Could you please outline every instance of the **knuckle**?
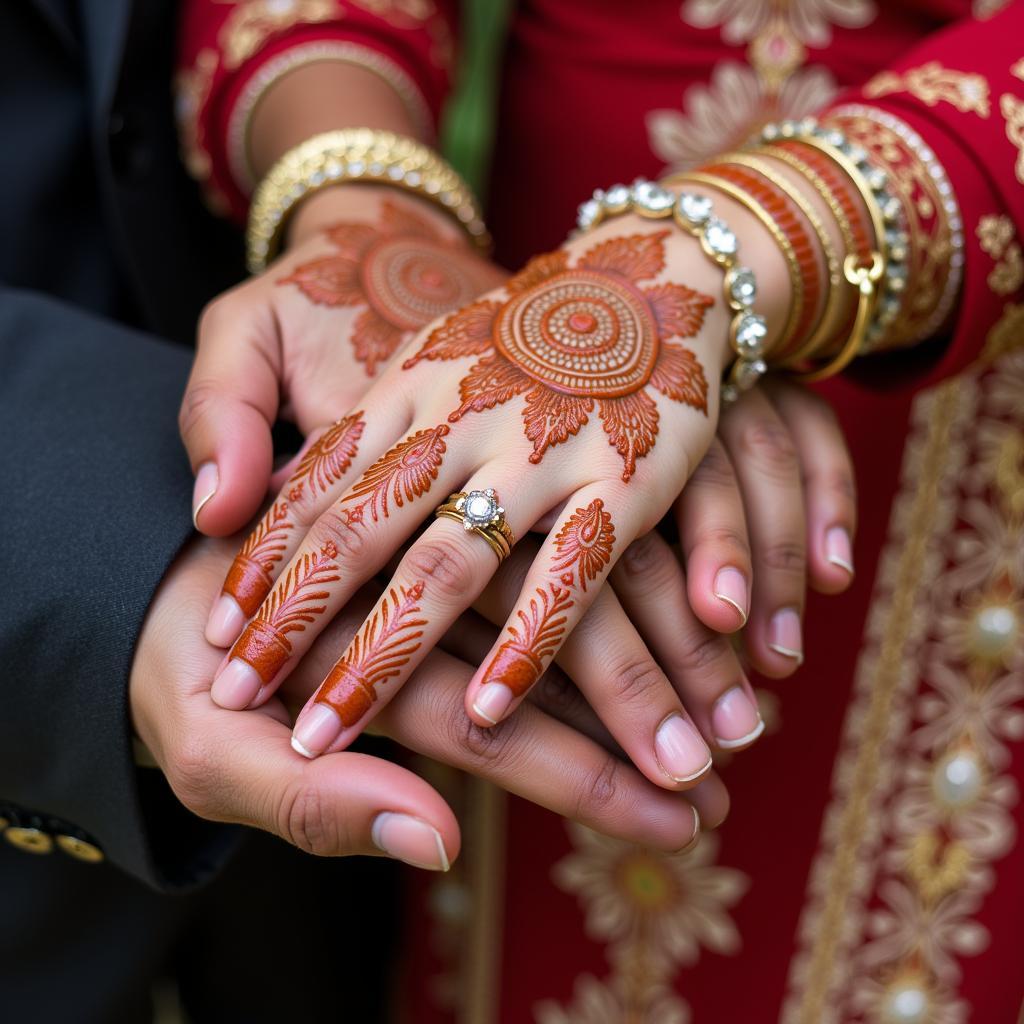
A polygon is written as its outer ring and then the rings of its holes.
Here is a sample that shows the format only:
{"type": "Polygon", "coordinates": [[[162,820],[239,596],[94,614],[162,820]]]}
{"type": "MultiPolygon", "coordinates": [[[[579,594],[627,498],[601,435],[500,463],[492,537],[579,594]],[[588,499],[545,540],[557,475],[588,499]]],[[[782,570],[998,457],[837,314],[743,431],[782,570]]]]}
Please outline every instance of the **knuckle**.
{"type": "Polygon", "coordinates": [[[685,672],[691,672],[698,675],[706,673],[714,667],[729,651],[729,641],[722,635],[700,628],[683,637],[678,650],[677,656],[681,669],[685,672]]]}
{"type": "Polygon", "coordinates": [[[662,568],[665,562],[665,546],[657,535],[649,533],[633,541],[623,552],[619,562],[622,572],[629,577],[648,578],[651,573],[662,568]]]}
{"type": "Polygon", "coordinates": [[[209,819],[214,818],[216,805],[215,792],[211,781],[216,779],[217,773],[212,770],[213,764],[209,748],[203,740],[195,736],[190,736],[172,752],[165,767],[166,774],[171,787],[182,804],[199,817],[209,819]]]}
{"type": "Polygon", "coordinates": [[[723,445],[716,439],[708,449],[695,471],[692,479],[691,484],[704,485],[719,488],[735,488],[737,484],[733,466],[723,445]]]}
{"type": "Polygon", "coordinates": [[[807,473],[807,481],[808,486],[835,497],[845,504],[856,505],[857,498],[856,485],[852,474],[847,468],[840,466],[832,466],[807,473]]]}
{"type": "Polygon", "coordinates": [[[579,821],[593,821],[605,819],[616,802],[621,786],[621,778],[622,762],[610,754],[605,754],[598,764],[581,772],[576,788],[573,818],[579,821]]]}
{"type": "Polygon", "coordinates": [[[698,539],[698,544],[713,547],[721,558],[725,561],[739,561],[741,569],[749,560],[750,547],[746,532],[737,526],[726,524],[714,524],[704,528],[698,539]]]}
{"type": "Polygon", "coordinates": [[[649,656],[641,656],[626,662],[611,673],[611,684],[615,700],[628,704],[647,704],[667,682],[662,672],[655,662],[649,656]]]}
{"type": "Polygon", "coordinates": [[[438,538],[423,541],[413,546],[406,555],[407,567],[416,579],[430,580],[432,592],[448,599],[463,602],[469,592],[475,593],[478,588],[470,556],[458,543],[444,539],[438,538]]]}
{"type": "Polygon", "coordinates": [[[472,722],[461,708],[450,718],[450,724],[453,734],[453,740],[457,748],[463,750],[471,766],[470,771],[485,770],[492,772],[508,760],[510,746],[518,729],[516,715],[492,727],[483,728],[472,722]]]}
{"type": "Polygon", "coordinates": [[[215,382],[203,380],[191,381],[184,395],[178,416],[178,424],[181,435],[186,438],[198,428],[214,406],[221,394],[221,390],[215,382]]]}
{"type": "Polygon", "coordinates": [[[344,849],[336,816],[330,813],[323,795],[317,787],[304,780],[300,780],[285,789],[279,799],[275,817],[276,825],[281,836],[299,849],[311,854],[323,856],[337,853],[344,849]]]}
{"type": "Polygon", "coordinates": [[[806,567],[806,551],[803,543],[794,539],[783,539],[767,544],[759,554],[758,560],[763,568],[771,571],[795,575],[803,574],[806,567]]]}
{"type": "Polygon", "coordinates": [[[585,702],[578,688],[566,674],[556,668],[549,668],[531,690],[530,699],[539,707],[560,720],[574,717],[583,707],[585,702]]]}
{"type": "Polygon", "coordinates": [[[362,564],[366,560],[372,558],[373,550],[371,540],[371,530],[350,521],[343,511],[339,512],[332,509],[319,517],[310,532],[310,538],[316,549],[320,550],[326,545],[333,545],[337,553],[337,557],[351,564],[362,564]]]}
{"type": "Polygon", "coordinates": [[[743,428],[739,435],[739,446],[744,455],[755,460],[769,471],[780,475],[792,472],[796,464],[796,450],[789,431],[779,422],[767,419],[757,419],[743,428]]]}

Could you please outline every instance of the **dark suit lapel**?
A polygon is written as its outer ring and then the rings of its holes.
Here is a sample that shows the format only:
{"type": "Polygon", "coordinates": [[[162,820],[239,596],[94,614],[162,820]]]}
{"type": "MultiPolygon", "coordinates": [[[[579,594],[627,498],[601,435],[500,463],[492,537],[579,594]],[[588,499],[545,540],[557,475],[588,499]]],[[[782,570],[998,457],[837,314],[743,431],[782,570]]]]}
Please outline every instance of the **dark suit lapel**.
{"type": "Polygon", "coordinates": [[[123,52],[131,14],[132,0],[78,0],[79,5],[82,35],[88,63],[88,72],[93,94],[94,110],[105,115],[116,87],[123,58],[123,52]]]}

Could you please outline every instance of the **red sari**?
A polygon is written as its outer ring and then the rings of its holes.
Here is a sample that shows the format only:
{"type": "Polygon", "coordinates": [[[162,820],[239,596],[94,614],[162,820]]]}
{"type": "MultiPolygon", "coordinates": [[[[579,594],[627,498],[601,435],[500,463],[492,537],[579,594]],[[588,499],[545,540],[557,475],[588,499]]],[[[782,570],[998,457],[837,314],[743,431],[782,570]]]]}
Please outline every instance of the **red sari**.
{"type": "MultiPolygon", "coordinates": [[[[793,680],[757,682],[768,733],[751,751],[719,763],[734,800],[729,821],[690,853],[672,857],[600,837],[481,784],[439,772],[467,830],[463,857],[448,876],[417,880],[423,910],[411,919],[402,1010],[407,1021],[558,1024],[911,1021],[920,1024],[1012,1024],[1024,1010],[1024,844],[1018,843],[1024,754],[1024,1],[990,0],[705,0],[523,0],[513,15],[497,137],[490,221],[502,261],[511,266],[562,241],[578,202],[597,186],[694,164],[743,142],[764,122],[858,103],[872,111],[846,114],[860,141],[912,166],[905,195],[935,278],[929,309],[939,303],[955,253],[963,253],[962,281],[949,296],[956,308],[942,335],[907,352],[864,359],[854,372],[822,387],[840,416],[857,465],[860,492],[855,585],[840,598],[809,597],[805,665],[793,680]],[[946,170],[954,199],[945,235],[937,228],[936,205],[949,201],[944,183],[879,123],[892,114],[946,170]]],[[[448,86],[452,11],[434,0],[300,0],[238,4],[189,0],[184,21],[181,103],[187,159],[217,201],[243,214],[247,191],[238,131],[261,88],[303,48],[331,42],[335,57],[375,65],[426,123],[435,116],[448,86]]]]}

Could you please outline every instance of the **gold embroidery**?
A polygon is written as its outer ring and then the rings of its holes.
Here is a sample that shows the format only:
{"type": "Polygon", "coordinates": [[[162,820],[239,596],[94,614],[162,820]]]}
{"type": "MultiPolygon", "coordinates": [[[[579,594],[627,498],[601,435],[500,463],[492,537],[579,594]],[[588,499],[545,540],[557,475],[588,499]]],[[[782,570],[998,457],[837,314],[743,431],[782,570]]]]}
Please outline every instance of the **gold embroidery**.
{"type": "Polygon", "coordinates": [[[269,38],[298,24],[313,24],[343,18],[344,10],[336,5],[335,0],[250,0],[234,7],[221,27],[219,37],[225,68],[236,69],[266,44],[269,38]]]}
{"type": "Polygon", "coordinates": [[[208,98],[217,65],[217,52],[207,48],[199,51],[191,67],[181,69],[176,76],[174,84],[176,121],[178,125],[180,146],[184,163],[188,172],[196,179],[203,182],[210,176],[211,164],[210,158],[199,138],[199,116],[208,98]]]}
{"type": "Polygon", "coordinates": [[[975,18],[979,20],[985,20],[993,16],[1009,4],[1010,0],[973,0],[972,7],[972,13],[975,18]]]}
{"type": "Polygon", "coordinates": [[[1013,222],[1007,215],[983,215],[979,220],[976,230],[976,234],[982,251],[991,256],[993,260],[998,260],[1003,254],[1015,235],[1015,227],[1013,222]]]}
{"type": "Polygon", "coordinates": [[[1011,94],[1007,93],[1002,95],[1000,99],[1000,110],[1006,122],[1005,129],[1008,140],[1019,149],[1015,169],[1016,177],[1020,183],[1024,185],[1024,102],[1011,94]]]}
{"type": "Polygon", "coordinates": [[[1024,303],[1007,303],[1000,318],[988,332],[983,350],[979,356],[979,362],[983,364],[991,363],[1005,354],[1021,347],[1024,343],[1024,303]]]}
{"type": "Polygon", "coordinates": [[[963,113],[974,113],[983,118],[990,117],[989,83],[981,75],[944,68],[938,61],[931,61],[919,67],[908,70],[902,74],[887,71],[873,77],[864,88],[864,94],[871,98],[878,98],[896,92],[906,91],[929,106],[935,106],[940,102],[947,102],[963,113]]]}
{"type": "Polygon", "coordinates": [[[1007,216],[986,215],[980,219],[976,231],[981,249],[995,261],[995,265],[986,279],[991,290],[998,295],[1007,295],[1014,292],[1024,284],[1024,256],[1019,243],[1014,239],[1015,227],[1013,221],[1007,216]]]}
{"type": "Polygon", "coordinates": [[[1024,57],[1013,64],[1010,69],[1010,73],[1014,76],[1024,81],[1024,57]]]}

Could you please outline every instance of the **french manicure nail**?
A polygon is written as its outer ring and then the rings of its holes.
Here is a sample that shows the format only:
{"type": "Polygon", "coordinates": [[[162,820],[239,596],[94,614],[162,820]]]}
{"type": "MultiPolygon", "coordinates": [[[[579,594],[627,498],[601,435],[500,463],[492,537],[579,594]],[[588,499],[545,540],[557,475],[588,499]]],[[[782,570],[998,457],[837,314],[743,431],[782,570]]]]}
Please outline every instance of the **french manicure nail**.
{"type": "Polygon", "coordinates": [[[331,708],[323,703],[315,702],[300,713],[295,725],[291,742],[292,748],[305,757],[312,759],[323,753],[337,737],[341,730],[342,724],[340,716],[331,708]]]}
{"type": "Polygon", "coordinates": [[[214,646],[226,648],[230,646],[238,637],[246,621],[245,614],[235,599],[226,594],[222,594],[215,603],[211,611],[206,628],[206,640],[214,646]]]}
{"type": "Polygon", "coordinates": [[[512,689],[501,683],[488,683],[481,688],[472,706],[474,711],[480,716],[492,724],[497,724],[501,721],[513,699],[512,689]]]}
{"type": "Polygon", "coordinates": [[[768,647],[780,655],[795,660],[801,664],[803,660],[801,621],[798,610],[791,608],[784,608],[774,614],[769,623],[769,636],[768,647]]]}
{"type": "Polygon", "coordinates": [[[258,674],[246,661],[236,658],[227,662],[214,681],[211,690],[211,698],[221,707],[231,710],[242,710],[249,707],[260,691],[262,683],[258,674]]]}
{"type": "Polygon", "coordinates": [[[448,872],[450,864],[440,833],[425,821],[403,813],[391,812],[381,812],[373,822],[371,834],[374,845],[388,855],[413,866],[429,870],[448,872]]]}
{"type": "Polygon", "coordinates": [[[825,546],[827,561],[843,569],[853,577],[854,571],[851,540],[849,534],[845,528],[839,527],[832,527],[825,534],[825,546]]]}
{"type": "Polygon", "coordinates": [[[692,808],[694,819],[694,830],[691,840],[682,849],[677,852],[680,854],[687,853],[696,847],[700,841],[702,835],[701,826],[701,820],[699,812],[695,805],[692,808]]]}
{"type": "Polygon", "coordinates": [[[707,771],[712,765],[711,753],[704,741],[691,723],[679,714],[673,714],[662,722],[656,731],[655,740],[656,757],[661,768],[672,780],[679,783],[692,781],[707,771]]]}
{"type": "Polygon", "coordinates": [[[747,605],[748,599],[746,578],[741,571],[731,566],[720,569],[715,577],[714,590],[715,597],[733,607],[740,614],[742,621],[740,626],[745,625],[747,618],[747,605]]]}
{"type": "Polygon", "coordinates": [[[735,686],[729,690],[715,703],[712,713],[712,726],[717,744],[721,748],[727,750],[745,746],[760,736],[764,729],[764,723],[759,713],[742,686],[735,686]]]}
{"type": "Polygon", "coordinates": [[[195,480],[193,498],[193,524],[198,530],[198,517],[202,510],[216,492],[219,481],[217,466],[214,462],[207,462],[202,465],[197,472],[195,480]]]}

